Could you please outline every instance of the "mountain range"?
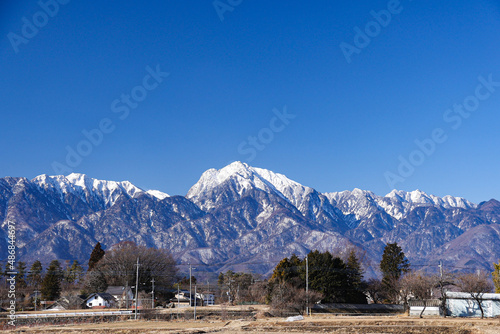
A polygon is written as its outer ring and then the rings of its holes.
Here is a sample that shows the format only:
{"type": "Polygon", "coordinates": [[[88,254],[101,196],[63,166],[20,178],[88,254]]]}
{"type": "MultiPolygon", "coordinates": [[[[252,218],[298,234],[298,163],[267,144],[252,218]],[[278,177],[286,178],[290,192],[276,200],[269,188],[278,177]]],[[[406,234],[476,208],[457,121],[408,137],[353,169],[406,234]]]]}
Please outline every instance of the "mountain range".
{"type": "Polygon", "coordinates": [[[437,197],[418,190],[410,192],[394,190],[385,196],[379,196],[370,191],[356,189],[349,191],[322,193],[289,179],[284,175],[237,161],[219,170],[210,169],[203,173],[197,183],[191,187],[186,196],[171,196],[158,190],[144,190],[126,181],[120,182],[97,180],[83,174],[74,173],[67,176],[38,176],[31,180],[21,177],[5,177],[0,179],[0,252],[7,254],[7,223],[15,223],[18,258],[29,263],[39,259],[46,265],[51,259],[87,261],[94,246],[99,241],[105,249],[119,242],[129,240],[146,246],[169,249],[181,264],[194,263],[208,271],[243,270],[267,275],[281,259],[294,253],[302,257],[312,250],[339,252],[355,248],[362,254],[367,276],[374,276],[386,243],[395,241],[399,244],[415,268],[436,269],[440,260],[451,271],[480,269],[491,271],[493,263],[500,259],[500,202],[493,199],[477,204],[460,197],[437,197]]]}

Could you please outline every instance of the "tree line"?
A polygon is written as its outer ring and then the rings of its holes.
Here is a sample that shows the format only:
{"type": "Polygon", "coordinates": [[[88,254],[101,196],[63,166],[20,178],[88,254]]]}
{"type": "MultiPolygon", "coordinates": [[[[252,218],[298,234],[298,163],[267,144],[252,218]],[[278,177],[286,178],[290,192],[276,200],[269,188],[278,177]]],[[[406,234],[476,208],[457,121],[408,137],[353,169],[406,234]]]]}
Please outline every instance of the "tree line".
{"type": "MultiPolygon", "coordinates": [[[[294,255],[283,259],[277,264],[269,278],[265,279],[260,275],[249,273],[228,271],[219,273],[217,281],[219,303],[267,303],[277,312],[292,311],[302,314],[316,303],[351,303],[355,304],[378,303],[402,303],[407,310],[409,298],[425,302],[432,298],[440,298],[443,311],[446,305],[445,291],[453,289],[469,293],[483,313],[481,300],[484,293],[492,291],[492,280],[497,293],[500,293],[500,262],[495,264],[491,279],[487,273],[453,273],[446,271],[433,275],[412,269],[410,263],[398,243],[388,243],[385,247],[378,269],[381,278],[365,279],[364,254],[356,249],[340,252],[330,252],[310,251],[304,259],[294,255]]],[[[178,286],[187,289],[189,277],[179,277],[175,259],[167,250],[150,248],[127,241],[115,245],[105,252],[98,242],[90,255],[86,271],[78,261],[53,261],[44,269],[40,261],[33,262],[28,270],[26,262],[16,262],[16,290],[20,300],[19,307],[28,309],[34,305],[35,299],[39,307],[41,300],[57,300],[61,295],[70,294],[85,296],[95,292],[104,292],[110,286],[134,286],[139,272],[139,292],[145,295],[151,291],[155,281],[155,296],[167,302],[178,286]]],[[[196,277],[192,276],[192,283],[196,285],[196,277]]],[[[0,294],[4,294],[5,287],[1,287],[0,294]]],[[[0,274],[6,276],[7,269],[0,274]]],[[[8,299],[2,295],[2,300],[8,299]]]]}
{"type": "MultiPolygon", "coordinates": [[[[177,268],[175,260],[167,250],[150,248],[127,241],[115,245],[105,252],[102,248],[100,243],[96,244],[89,258],[88,267],[86,271],[78,261],[66,261],[62,263],[57,260],[51,261],[47,268],[43,268],[42,263],[38,260],[34,262],[28,270],[25,262],[17,261],[15,278],[17,306],[21,309],[30,309],[35,306],[40,307],[42,301],[55,301],[63,295],[72,295],[79,296],[84,298],[92,293],[105,292],[109,286],[127,286],[131,287],[136,284],[136,275],[139,274],[139,281],[138,290],[144,295],[152,289],[153,279],[155,283],[155,296],[160,298],[164,296],[170,297],[172,285],[177,278],[177,268]],[[139,268],[137,268],[137,259],[139,259],[139,268]]],[[[0,289],[2,303],[8,302],[6,295],[6,283],[0,289]]],[[[6,273],[11,271],[6,267],[4,272],[0,270],[0,274],[6,279],[11,276],[6,273]]]]}
{"type": "Polygon", "coordinates": [[[403,304],[407,313],[410,300],[420,300],[424,306],[420,316],[424,313],[428,299],[440,299],[441,315],[446,316],[446,291],[459,291],[467,293],[477,305],[484,317],[482,298],[485,293],[493,291],[493,281],[496,293],[500,293],[500,263],[494,265],[495,270],[490,275],[484,272],[468,273],[453,273],[443,269],[439,274],[430,274],[426,272],[412,269],[409,261],[398,243],[387,243],[377,269],[381,278],[364,279],[363,253],[355,250],[348,251],[346,255],[338,253],[313,251],[303,258],[293,255],[283,259],[278,263],[269,279],[253,284],[239,284],[238,290],[240,297],[234,295],[234,286],[245,274],[230,271],[219,274],[219,284],[221,288],[221,297],[228,295],[227,301],[234,303],[251,300],[269,304],[275,312],[293,311],[302,314],[316,303],[351,303],[355,304],[378,303],[403,304]]]}

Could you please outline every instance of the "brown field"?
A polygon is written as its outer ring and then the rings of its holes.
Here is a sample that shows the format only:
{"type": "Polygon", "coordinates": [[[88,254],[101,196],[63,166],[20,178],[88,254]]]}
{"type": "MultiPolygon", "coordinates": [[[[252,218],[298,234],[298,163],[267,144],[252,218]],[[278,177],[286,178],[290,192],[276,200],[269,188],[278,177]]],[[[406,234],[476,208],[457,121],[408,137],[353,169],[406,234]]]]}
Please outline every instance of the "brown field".
{"type": "Polygon", "coordinates": [[[489,334],[500,333],[500,319],[476,319],[427,317],[422,319],[404,316],[338,316],[330,314],[315,314],[302,321],[288,322],[283,318],[258,316],[251,318],[235,320],[222,320],[215,318],[194,321],[190,320],[159,321],[131,320],[93,324],[83,324],[37,327],[31,328],[18,326],[15,330],[9,330],[4,333],[52,333],[57,334],[90,333],[123,334],[156,333],[261,333],[361,333],[365,334],[394,333],[404,334],[408,333],[445,334],[489,334]]]}

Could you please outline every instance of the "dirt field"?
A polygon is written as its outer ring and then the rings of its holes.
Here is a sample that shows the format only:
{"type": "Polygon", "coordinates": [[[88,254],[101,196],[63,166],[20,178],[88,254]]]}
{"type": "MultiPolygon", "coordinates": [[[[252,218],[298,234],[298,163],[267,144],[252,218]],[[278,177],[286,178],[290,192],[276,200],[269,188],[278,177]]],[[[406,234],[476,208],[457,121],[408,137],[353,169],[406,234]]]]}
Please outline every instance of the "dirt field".
{"type": "Polygon", "coordinates": [[[223,333],[227,334],[240,333],[359,333],[367,334],[388,333],[398,333],[402,334],[413,333],[436,334],[493,334],[500,333],[500,319],[471,319],[441,318],[429,317],[422,319],[404,316],[339,316],[324,314],[317,314],[297,322],[286,322],[284,318],[266,318],[231,320],[224,321],[220,320],[176,321],[135,321],[131,320],[109,323],[39,327],[35,328],[18,327],[5,333],[52,333],[57,334],[90,333],[123,334],[156,333],[223,333]]]}

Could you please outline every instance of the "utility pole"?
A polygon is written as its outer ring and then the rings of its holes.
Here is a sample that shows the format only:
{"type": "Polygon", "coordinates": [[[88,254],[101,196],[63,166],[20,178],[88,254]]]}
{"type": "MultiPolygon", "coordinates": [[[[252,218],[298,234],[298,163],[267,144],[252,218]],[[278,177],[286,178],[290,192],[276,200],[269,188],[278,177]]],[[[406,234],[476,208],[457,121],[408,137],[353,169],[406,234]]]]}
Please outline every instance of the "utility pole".
{"type": "Polygon", "coordinates": [[[152,282],[152,309],[154,309],[154,292],[155,284],[154,286],[155,281],[154,277],[151,282],[152,282]]]}
{"type": "Polygon", "coordinates": [[[37,293],[40,291],[36,290],[34,291],[35,293],[35,299],[34,310],[36,313],[37,309],[37,293]]]}
{"type": "Polygon", "coordinates": [[[126,282],[125,292],[126,304],[126,308],[128,311],[129,306],[129,302],[128,287],[128,279],[126,282]]]}
{"type": "Polygon", "coordinates": [[[442,281],[443,275],[443,270],[442,261],[440,260],[439,264],[440,272],[440,277],[442,281]]]}
{"type": "Polygon", "coordinates": [[[192,268],[191,264],[189,264],[189,278],[190,286],[189,290],[190,298],[190,306],[192,306],[192,301],[191,303],[192,299],[192,270],[196,270],[196,268],[192,268]]]}
{"type": "Polygon", "coordinates": [[[135,295],[135,320],[137,320],[138,304],[138,292],[139,274],[139,266],[140,266],[139,262],[139,258],[138,256],[136,267],[137,265],[136,274],[136,283],[135,290],[136,288],[135,295]]]}
{"type": "Polygon", "coordinates": [[[190,263],[189,266],[189,282],[190,288],[189,286],[190,302],[190,306],[192,306],[192,268],[190,263]]]}
{"type": "Polygon", "coordinates": [[[211,293],[210,290],[210,284],[208,279],[207,281],[208,289],[207,304],[208,305],[214,305],[210,303],[212,303],[211,293]]]}
{"type": "Polygon", "coordinates": [[[308,287],[308,255],[306,255],[306,289],[306,315],[310,316],[309,315],[309,304],[308,287]]]}
{"type": "Polygon", "coordinates": [[[197,292],[197,287],[195,283],[195,294],[194,309],[194,320],[196,320],[196,306],[197,302],[196,298],[197,292]]]}
{"type": "Polygon", "coordinates": [[[177,297],[178,304],[177,305],[177,319],[179,318],[179,314],[180,300],[180,283],[177,283],[178,290],[177,297]]]}

